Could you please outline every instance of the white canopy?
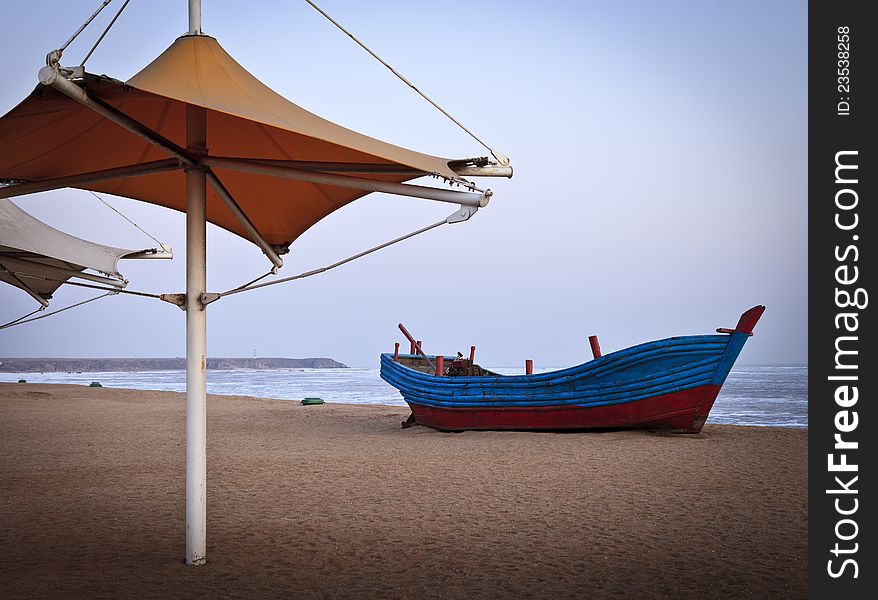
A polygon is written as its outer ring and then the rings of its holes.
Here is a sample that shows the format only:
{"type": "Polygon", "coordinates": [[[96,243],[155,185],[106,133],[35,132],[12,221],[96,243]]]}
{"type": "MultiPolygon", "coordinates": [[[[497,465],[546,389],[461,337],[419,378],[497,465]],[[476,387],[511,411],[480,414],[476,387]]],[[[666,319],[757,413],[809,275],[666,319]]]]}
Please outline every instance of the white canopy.
{"type": "Polygon", "coordinates": [[[13,285],[27,292],[45,307],[54,291],[69,279],[75,277],[118,288],[124,287],[127,282],[118,271],[117,263],[120,258],[141,254],[141,251],[117,248],[94,243],[69,235],[38,220],[7,199],[0,199],[0,281],[13,285]],[[98,273],[86,273],[87,268],[98,273]]]}

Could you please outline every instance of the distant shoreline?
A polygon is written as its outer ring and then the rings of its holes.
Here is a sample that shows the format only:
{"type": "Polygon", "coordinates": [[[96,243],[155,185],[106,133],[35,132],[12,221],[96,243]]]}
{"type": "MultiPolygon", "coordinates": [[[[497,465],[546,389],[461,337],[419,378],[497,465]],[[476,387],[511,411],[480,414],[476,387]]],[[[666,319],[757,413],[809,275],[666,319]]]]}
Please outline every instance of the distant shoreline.
{"type": "MultiPolygon", "coordinates": [[[[61,372],[125,372],[175,370],[186,370],[185,358],[175,357],[173,358],[0,358],[0,372],[12,373],[61,372]]],[[[207,362],[207,370],[256,369],[316,368],[349,368],[345,364],[326,357],[310,358],[215,358],[208,357],[207,362]]]]}

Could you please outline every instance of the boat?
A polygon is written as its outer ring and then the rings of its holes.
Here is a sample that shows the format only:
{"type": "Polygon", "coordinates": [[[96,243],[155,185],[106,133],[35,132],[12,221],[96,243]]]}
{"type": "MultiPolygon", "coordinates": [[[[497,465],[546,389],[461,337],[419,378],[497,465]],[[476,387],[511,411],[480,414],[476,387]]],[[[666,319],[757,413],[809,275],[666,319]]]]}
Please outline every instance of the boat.
{"type": "Polygon", "coordinates": [[[381,354],[380,377],[399,390],[411,409],[411,416],[402,426],[421,425],[445,431],[480,430],[517,430],[624,429],[631,428],[666,429],[676,433],[699,433],[731,369],[765,309],[761,304],[743,313],[734,329],[718,328],[715,334],[673,337],[644,343],[604,355],[600,354],[596,338],[592,338],[593,360],[566,369],[534,374],[529,362],[526,375],[504,375],[484,369],[474,362],[474,346],[468,359],[461,356],[426,355],[401,324],[400,328],[413,344],[411,354],[399,354],[399,343],[394,353],[381,354]]]}

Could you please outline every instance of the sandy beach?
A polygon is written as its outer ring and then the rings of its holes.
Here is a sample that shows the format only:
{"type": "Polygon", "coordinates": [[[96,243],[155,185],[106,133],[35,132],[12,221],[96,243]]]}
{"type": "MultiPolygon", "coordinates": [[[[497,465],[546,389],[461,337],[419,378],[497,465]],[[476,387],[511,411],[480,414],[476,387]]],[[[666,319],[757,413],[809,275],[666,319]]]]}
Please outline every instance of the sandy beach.
{"type": "Polygon", "coordinates": [[[709,425],[697,436],[638,431],[580,433],[472,432],[453,434],[423,428],[399,429],[409,411],[399,407],[339,405],[303,406],[287,401],[211,396],[208,401],[208,565],[184,566],[183,394],[53,385],[0,384],[0,591],[5,598],[57,597],[218,598],[465,598],[801,598],[807,590],[806,430],[709,425]]]}

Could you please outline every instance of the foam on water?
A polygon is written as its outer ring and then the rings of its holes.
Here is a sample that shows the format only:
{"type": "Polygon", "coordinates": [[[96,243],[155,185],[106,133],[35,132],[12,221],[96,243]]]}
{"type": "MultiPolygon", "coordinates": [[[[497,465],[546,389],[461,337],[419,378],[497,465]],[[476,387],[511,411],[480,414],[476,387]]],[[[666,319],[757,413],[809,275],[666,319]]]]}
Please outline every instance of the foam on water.
{"type": "MultiPolygon", "coordinates": [[[[356,404],[370,404],[405,405],[398,391],[379,378],[378,369],[349,368],[351,369],[217,370],[207,371],[207,393],[296,400],[306,397],[322,397],[325,401],[356,404]]],[[[708,423],[794,427],[807,427],[807,366],[749,366],[743,365],[732,370],[711,412],[708,423]]],[[[54,373],[0,373],[0,381],[15,382],[22,378],[32,383],[57,383],[86,385],[97,380],[105,387],[183,392],[185,388],[185,371],[147,371],[142,372],[54,373]]],[[[490,368],[503,374],[521,374],[522,368],[490,368]]]]}

